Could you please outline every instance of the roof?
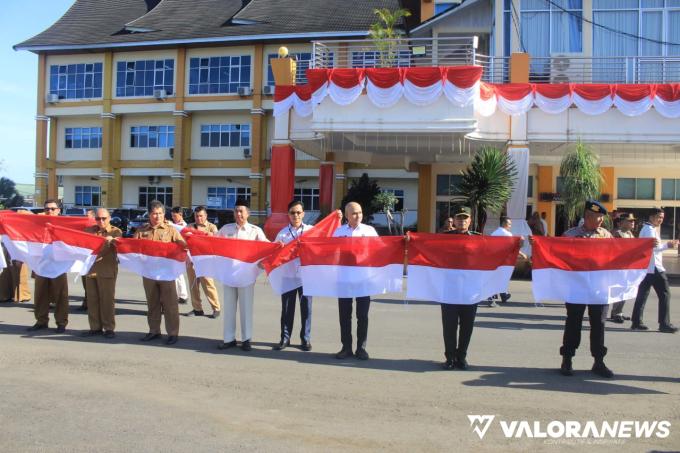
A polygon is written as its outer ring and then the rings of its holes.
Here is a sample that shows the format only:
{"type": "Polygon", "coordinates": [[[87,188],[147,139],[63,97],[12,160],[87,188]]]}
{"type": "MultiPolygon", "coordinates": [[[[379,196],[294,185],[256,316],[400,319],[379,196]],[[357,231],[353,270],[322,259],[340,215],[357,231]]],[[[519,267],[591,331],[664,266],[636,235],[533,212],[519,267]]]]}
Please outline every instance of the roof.
{"type": "Polygon", "coordinates": [[[45,31],[15,46],[15,50],[47,51],[54,50],[106,48],[236,41],[258,41],[293,38],[364,36],[375,19],[373,11],[378,8],[396,9],[400,7],[400,0],[249,0],[163,0],[159,2],[151,0],[78,0],[61,18],[45,31]]]}

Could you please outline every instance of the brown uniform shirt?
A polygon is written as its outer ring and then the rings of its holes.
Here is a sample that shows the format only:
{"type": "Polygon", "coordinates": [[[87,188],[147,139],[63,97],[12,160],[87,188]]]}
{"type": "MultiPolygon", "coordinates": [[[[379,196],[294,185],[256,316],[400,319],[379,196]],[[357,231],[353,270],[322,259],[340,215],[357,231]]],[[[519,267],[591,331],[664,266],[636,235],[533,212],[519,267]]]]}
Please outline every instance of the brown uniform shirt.
{"type": "MultiPolygon", "coordinates": [[[[117,276],[118,267],[116,250],[111,242],[106,242],[100,253],[96,259],[87,277],[92,277],[113,278],[117,276]]],[[[94,225],[86,228],[84,231],[98,236],[105,237],[110,236],[114,238],[122,237],[122,231],[114,226],[110,225],[104,230],[100,230],[98,226],[94,225]]]]}
{"type": "Polygon", "coordinates": [[[155,227],[148,223],[136,230],[134,238],[150,240],[162,242],[176,242],[184,245],[185,242],[178,230],[170,224],[166,222],[162,222],[155,227]]]}
{"type": "Polygon", "coordinates": [[[565,237],[588,238],[611,238],[613,237],[609,231],[601,227],[600,227],[595,230],[589,231],[584,229],[583,226],[577,226],[566,231],[563,235],[565,237]]]}
{"type": "Polygon", "coordinates": [[[632,231],[624,231],[620,229],[618,229],[614,231],[613,236],[616,238],[635,238],[635,237],[632,231]]]}
{"type": "Polygon", "coordinates": [[[201,225],[196,223],[192,223],[188,225],[188,228],[195,229],[205,233],[209,233],[213,235],[218,232],[218,228],[213,224],[207,221],[205,225],[201,225]]]}

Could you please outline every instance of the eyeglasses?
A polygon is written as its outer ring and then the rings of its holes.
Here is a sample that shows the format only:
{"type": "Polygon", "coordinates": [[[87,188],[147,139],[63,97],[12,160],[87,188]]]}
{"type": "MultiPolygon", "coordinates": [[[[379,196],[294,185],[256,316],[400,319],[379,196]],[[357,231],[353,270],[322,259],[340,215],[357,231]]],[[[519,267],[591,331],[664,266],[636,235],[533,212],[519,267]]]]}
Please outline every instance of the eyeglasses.
{"type": "Polygon", "coordinates": [[[95,217],[94,219],[97,221],[103,221],[108,219],[110,217],[95,217]]]}
{"type": "Polygon", "coordinates": [[[303,211],[289,211],[289,215],[302,215],[303,213],[303,211]]]}
{"type": "Polygon", "coordinates": [[[55,211],[59,209],[58,207],[47,207],[45,208],[44,209],[44,210],[49,211],[55,211]]]}

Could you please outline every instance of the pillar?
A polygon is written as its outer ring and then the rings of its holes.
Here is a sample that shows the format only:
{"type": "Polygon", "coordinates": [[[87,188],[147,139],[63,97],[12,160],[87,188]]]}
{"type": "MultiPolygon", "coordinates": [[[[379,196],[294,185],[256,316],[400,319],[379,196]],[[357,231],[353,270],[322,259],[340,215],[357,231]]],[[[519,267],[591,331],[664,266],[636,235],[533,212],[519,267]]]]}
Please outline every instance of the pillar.
{"type": "Polygon", "coordinates": [[[267,214],[266,209],[266,192],[264,174],[265,170],[264,163],[264,145],[266,142],[266,136],[264,124],[264,118],[265,112],[262,106],[262,97],[263,75],[266,71],[264,65],[264,48],[263,44],[255,44],[254,49],[253,79],[254,85],[251,114],[250,172],[249,177],[251,193],[250,204],[252,222],[260,224],[264,222],[267,214]]]}
{"type": "Polygon", "coordinates": [[[554,221],[553,202],[551,201],[540,201],[540,193],[554,193],[553,184],[553,166],[539,166],[537,173],[537,181],[539,200],[537,203],[537,209],[539,213],[544,212],[547,214],[546,221],[548,225],[548,234],[553,235],[555,230],[554,224],[555,220],[554,221]]]}
{"type": "Polygon", "coordinates": [[[114,156],[116,121],[116,115],[112,113],[109,112],[101,114],[102,128],[102,138],[100,180],[101,194],[101,205],[110,208],[115,208],[119,207],[115,201],[116,183],[114,180],[114,168],[113,164],[114,156]]]}
{"type": "Polygon", "coordinates": [[[48,174],[47,197],[49,198],[58,199],[58,180],[56,170],[57,145],[58,119],[57,117],[51,117],[49,123],[48,145],[47,156],[47,170],[48,174]]]}
{"type": "Polygon", "coordinates": [[[346,164],[342,162],[337,162],[334,167],[335,172],[334,205],[335,207],[340,208],[344,197],[347,191],[346,164]]]}
{"type": "Polygon", "coordinates": [[[265,225],[265,233],[270,239],[276,236],[279,230],[288,224],[287,207],[289,203],[293,198],[294,193],[295,171],[295,151],[291,144],[272,144],[271,171],[271,208],[272,212],[265,225]]]}
{"type": "Polygon", "coordinates": [[[334,206],[333,203],[333,194],[335,175],[335,166],[333,162],[329,162],[321,162],[319,169],[319,206],[320,212],[326,214],[330,213],[334,206]]]}
{"type": "Polygon", "coordinates": [[[173,189],[172,206],[180,206],[191,207],[190,192],[188,195],[187,184],[191,182],[186,178],[187,174],[187,160],[185,156],[191,152],[187,148],[187,136],[190,136],[190,130],[191,124],[188,112],[182,110],[173,112],[175,129],[175,140],[174,147],[171,148],[173,163],[173,170],[171,176],[173,189]]]}
{"type": "Polygon", "coordinates": [[[606,209],[610,212],[614,210],[614,186],[615,182],[614,167],[601,167],[600,170],[603,178],[603,182],[601,188],[601,194],[605,194],[609,195],[609,201],[602,202],[606,209]]]}
{"type": "Polygon", "coordinates": [[[36,120],[36,126],[35,175],[35,205],[43,206],[45,200],[48,196],[47,146],[47,134],[49,117],[45,116],[46,74],[46,55],[40,53],[38,63],[38,78],[36,120]]]}
{"type": "Polygon", "coordinates": [[[434,206],[432,179],[432,168],[431,164],[418,164],[418,201],[417,224],[417,230],[420,232],[434,232],[433,224],[434,206]]]}

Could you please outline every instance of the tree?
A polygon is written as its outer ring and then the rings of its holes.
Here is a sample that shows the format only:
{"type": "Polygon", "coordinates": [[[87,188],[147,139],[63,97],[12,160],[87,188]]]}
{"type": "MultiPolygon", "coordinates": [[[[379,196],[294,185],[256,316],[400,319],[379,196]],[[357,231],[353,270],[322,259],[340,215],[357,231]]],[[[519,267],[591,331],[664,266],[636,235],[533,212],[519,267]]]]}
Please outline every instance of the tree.
{"type": "Polygon", "coordinates": [[[393,192],[382,191],[376,195],[373,201],[373,204],[376,210],[385,212],[386,217],[387,221],[389,234],[393,234],[393,214],[394,208],[398,201],[396,197],[393,192]]]}
{"type": "Polygon", "coordinates": [[[375,210],[373,201],[381,191],[376,180],[371,180],[365,172],[359,179],[353,179],[345,197],[342,199],[341,206],[343,213],[346,205],[350,202],[356,202],[360,204],[362,208],[364,221],[369,224],[372,219],[372,217],[375,210]]]}
{"type": "Polygon", "coordinates": [[[585,207],[585,201],[589,199],[597,199],[600,194],[600,189],[603,179],[600,169],[598,157],[588,146],[579,141],[573,150],[564,155],[560,165],[560,173],[563,183],[563,187],[560,193],[568,223],[573,224],[583,212],[585,207]]]}
{"type": "Polygon", "coordinates": [[[16,184],[10,179],[3,176],[0,180],[0,203],[6,208],[10,207],[23,206],[24,202],[24,198],[20,195],[18,193],[16,189],[16,184]]]}
{"type": "Polygon", "coordinates": [[[472,224],[471,229],[482,232],[486,222],[486,210],[500,212],[510,199],[514,182],[517,176],[517,171],[514,162],[510,160],[508,154],[496,148],[490,147],[484,147],[476,154],[467,169],[462,172],[462,179],[455,188],[465,197],[472,211],[472,224]]]}
{"type": "Polygon", "coordinates": [[[381,8],[379,9],[374,9],[374,13],[377,17],[378,21],[372,24],[369,29],[369,35],[378,51],[378,55],[381,67],[391,67],[398,54],[398,49],[399,39],[403,33],[401,30],[395,28],[398,22],[403,18],[411,16],[411,11],[401,8],[394,10],[387,8],[381,8]]]}

